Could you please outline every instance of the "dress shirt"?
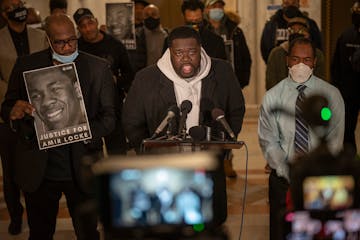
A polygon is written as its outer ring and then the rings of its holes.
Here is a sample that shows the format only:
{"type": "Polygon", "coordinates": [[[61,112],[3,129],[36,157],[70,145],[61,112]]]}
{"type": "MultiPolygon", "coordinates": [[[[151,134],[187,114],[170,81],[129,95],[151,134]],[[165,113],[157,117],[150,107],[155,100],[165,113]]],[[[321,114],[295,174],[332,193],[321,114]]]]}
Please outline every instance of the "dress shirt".
{"type": "MultiPolygon", "coordinates": [[[[264,156],[270,167],[276,170],[278,176],[288,178],[288,163],[291,162],[294,156],[295,117],[295,108],[298,91],[296,87],[300,84],[287,77],[272,88],[266,92],[260,109],[260,113],[258,123],[258,128],[259,142],[264,156]],[[274,108],[281,109],[285,111],[273,111],[274,108]]],[[[303,84],[307,86],[303,93],[308,97],[317,94],[326,97],[329,102],[329,106],[332,112],[332,116],[328,126],[322,130],[327,141],[330,151],[336,153],[342,149],[344,133],[344,102],[338,89],[326,82],[318,78],[313,75],[303,84]]],[[[309,132],[309,151],[313,149],[320,143],[318,135],[310,127],[309,132]]]]}

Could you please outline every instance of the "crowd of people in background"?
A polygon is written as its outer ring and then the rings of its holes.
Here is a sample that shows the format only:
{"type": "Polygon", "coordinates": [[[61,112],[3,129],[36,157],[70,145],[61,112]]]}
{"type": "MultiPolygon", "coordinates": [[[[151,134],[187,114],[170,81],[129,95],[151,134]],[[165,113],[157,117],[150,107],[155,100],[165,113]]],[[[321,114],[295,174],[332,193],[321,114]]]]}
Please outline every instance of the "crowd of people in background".
{"type": "MultiPolygon", "coordinates": [[[[10,217],[8,232],[13,235],[19,234],[22,229],[24,206],[20,203],[21,191],[25,199],[30,235],[29,239],[53,239],[60,197],[64,194],[78,239],[99,239],[96,213],[91,213],[85,222],[77,221],[83,217],[77,210],[79,206],[94,199],[94,190],[81,180],[81,161],[85,156],[92,163],[104,157],[104,148],[109,155],[125,155],[133,149],[140,154],[142,140],[152,137],[171,105],[181,106],[184,101],[191,100],[192,108],[184,122],[187,130],[200,125],[223,130],[227,138],[231,139],[226,129],[217,121],[211,118],[211,108],[217,107],[222,109],[236,137],[240,132],[245,112],[245,102],[242,90],[250,84],[252,59],[238,14],[226,9],[226,0],[183,0],[180,10],[183,16],[184,24],[173,29],[165,29],[161,23],[160,7],[145,0],[133,0],[131,5],[107,5],[107,24],[101,25],[91,9],[81,7],[73,13],[67,12],[67,0],[49,0],[50,15],[43,19],[35,8],[27,8],[22,0],[0,0],[1,13],[0,46],[0,152],[3,174],[4,197],[10,217]],[[24,82],[24,71],[59,65],[66,63],[75,63],[92,135],[91,141],[76,142],[52,148],[46,151],[40,151],[36,143],[36,136],[27,134],[32,130],[34,107],[29,101],[24,82]]],[[[282,6],[266,23],[262,33],[259,51],[266,64],[266,93],[260,108],[258,133],[260,145],[266,162],[265,170],[269,175],[270,239],[283,239],[284,233],[280,216],[286,207],[286,197],[290,184],[288,164],[299,156],[306,154],[317,146],[316,135],[304,120],[298,108],[298,102],[315,93],[326,96],[332,109],[334,117],[324,136],[333,152],[339,152],[345,145],[355,155],[357,151],[354,133],[357,125],[360,100],[357,90],[360,85],[360,1],[356,0],[351,8],[352,26],[341,34],[337,42],[331,66],[331,78],[326,80],[323,39],[315,21],[301,11],[299,0],[282,0],[282,6]],[[280,107],[294,114],[290,117],[272,110],[273,106],[280,107]]],[[[227,150],[222,152],[222,184],[218,190],[223,192],[222,201],[216,202],[219,208],[215,216],[220,225],[226,218],[226,196],[224,178],[237,176],[232,163],[233,153],[227,150]]],[[[52,118],[65,113],[66,101],[56,97],[63,87],[58,86],[56,94],[41,94],[42,101],[57,107],[58,111],[44,113],[44,118],[52,118]]],[[[171,126],[175,127],[182,123],[176,122],[171,126]]]]}

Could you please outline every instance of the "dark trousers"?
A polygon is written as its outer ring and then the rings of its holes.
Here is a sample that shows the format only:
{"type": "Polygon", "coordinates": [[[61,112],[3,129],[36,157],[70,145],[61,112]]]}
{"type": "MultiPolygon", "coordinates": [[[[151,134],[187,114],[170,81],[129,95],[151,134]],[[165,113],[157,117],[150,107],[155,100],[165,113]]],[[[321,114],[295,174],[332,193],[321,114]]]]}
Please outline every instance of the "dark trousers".
{"type": "Polygon", "coordinates": [[[344,143],[347,148],[348,147],[352,148],[353,152],[357,154],[356,142],[355,135],[355,131],[358,119],[358,115],[360,107],[359,101],[354,100],[354,101],[347,100],[346,102],[345,100],[345,122],[344,143]]]}
{"type": "Polygon", "coordinates": [[[55,232],[56,222],[59,206],[59,201],[63,192],[65,196],[68,208],[72,221],[76,235],[78,240],[99,240],[99,233],[97,230],[97,213],[85,211],[93,199],[92,197],[79,191],[72,181],[56,181],[44,180],[40,187],[36,191],[31,193],[25,192],[24,193],[26,203],[28,222],[30,233],[29,240],[52,240],[55,232]]]}
{"type": "Polygon", "coordinates": [[[105,137],[105,142],[108,154],[111,155],[126,155],[128,148],[127,142],[126,141],[125,134],[123,129],[121,120],[117,119],[115,128],[111,134],[105,137]]]}
{"type": "Polygon", "coordinates": [[[5,200],[7,207],[11,220],[17,222],[21,222],[22,220],[23,207],[20,202],[20,190],[18,186],[14,180],[14,150],[16,143],[16,134],[11,130],[9,126],[3,123],[0,123],[0,154],[2,167],[3,185],[3,191],[5,200]]]}
{"type": "Polygon", "coordinates": [[[286,209],[286,195],[289,187],[289,183],[286,179],[282,177],[278,177],[275,170],[272,170],[269,176],[269,192],[270,214],[270,240],[279,240],[284,239],[285,231],[284,225],[285,221],[284,220],[284,216],[286,209]]]}

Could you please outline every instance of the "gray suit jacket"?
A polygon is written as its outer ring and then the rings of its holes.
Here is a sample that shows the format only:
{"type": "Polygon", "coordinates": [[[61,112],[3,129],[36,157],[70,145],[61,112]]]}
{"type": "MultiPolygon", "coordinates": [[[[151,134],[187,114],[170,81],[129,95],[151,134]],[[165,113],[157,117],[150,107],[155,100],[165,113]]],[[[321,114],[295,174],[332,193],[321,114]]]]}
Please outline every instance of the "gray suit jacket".
{"type": "MultiPolygon", "coordinates": [[[[3,101],[7,90],[9,78],[17,58],[17,53],[10,34],[9,30],[7,25],[0,30],[0,106],[3,101]]],[[[27,28],[30,54],[48,48],[48,43],[45,32],[41,30],[28,27],[27,28]]],[[[0,117],[0,122],[2,121],[0,117]]]]}

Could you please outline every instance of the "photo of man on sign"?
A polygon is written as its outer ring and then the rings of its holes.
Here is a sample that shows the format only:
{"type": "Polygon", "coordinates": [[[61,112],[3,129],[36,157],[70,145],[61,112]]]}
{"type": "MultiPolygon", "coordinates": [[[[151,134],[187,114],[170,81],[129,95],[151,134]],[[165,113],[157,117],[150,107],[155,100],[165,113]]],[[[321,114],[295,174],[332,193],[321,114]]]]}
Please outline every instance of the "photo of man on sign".
{"type": "Polygon", "coordinates": [[[35,123],[35,127],[39,143],[40,149],[69,143],[71,142],[84,140],[91,137],[90,130],[80,86],[76,72],[75,65],[72,63],[24,72],[24,77],[30,103],[34,106],[35,110],[34,115],[35,123]]]}

